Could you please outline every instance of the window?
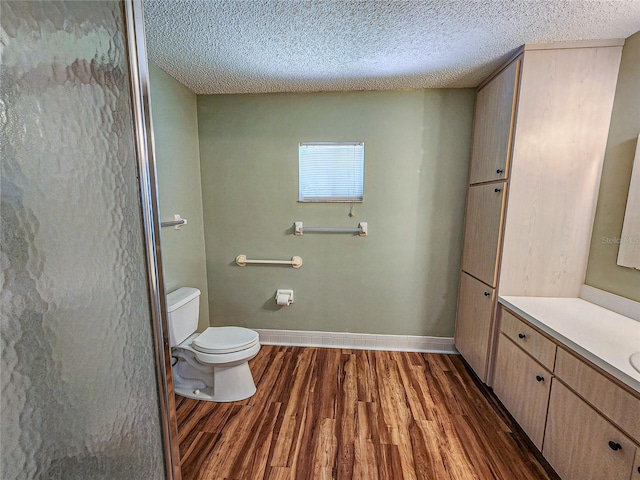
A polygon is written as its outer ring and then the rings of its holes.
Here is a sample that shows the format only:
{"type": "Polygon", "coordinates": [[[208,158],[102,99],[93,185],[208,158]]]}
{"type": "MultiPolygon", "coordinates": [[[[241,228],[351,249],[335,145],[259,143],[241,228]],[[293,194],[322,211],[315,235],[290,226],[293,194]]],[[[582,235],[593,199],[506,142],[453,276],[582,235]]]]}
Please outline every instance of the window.
{"type": "Polygon", "coordinates": [[[363,202],[364,154],[364,142],[314,142],[314,143],[299,143],[299,202],[363,202]]]}

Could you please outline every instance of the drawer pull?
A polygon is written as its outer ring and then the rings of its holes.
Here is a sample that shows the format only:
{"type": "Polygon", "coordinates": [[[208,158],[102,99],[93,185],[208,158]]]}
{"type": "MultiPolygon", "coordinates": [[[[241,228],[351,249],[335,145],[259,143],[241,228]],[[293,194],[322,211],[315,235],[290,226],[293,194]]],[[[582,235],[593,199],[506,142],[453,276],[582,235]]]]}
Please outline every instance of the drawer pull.
{"type": "Polygon", "coordinates": [[[526,337],[526,334],[522,333],[519,333],[518,336],[518,338],[523,339],[527,338],[526,337]]]}
{"type": "Polygon", "coordinates": [[[622,446],[618,443],[613,441],[609,441],[608,444],[610,448],[614,451],[617,451],[622,449],[622,446]]]}
{"type": "Polygon", "coordinates": [[[486,292],[485,290],[484,295],[486,297],[487,297],[491,295],[490,292],[486,292]]]}
{"type": "Polygon", "coordinates": [[[494,192],[498,193],[502,191],[501,190],[500,188],[496,188],[495,187],[494,192]]]}
{"type": "Polygon", "coordinates": [[[538,375],[535,377],[538,382],[540,382],[544,381],[544,377],[540,375],[538,375]]]}
{"type": "Polygon", "coordinates": [[[496,172],[497,174],[501,174],[505,171],[502,169],[497,169],[496,172]]]}

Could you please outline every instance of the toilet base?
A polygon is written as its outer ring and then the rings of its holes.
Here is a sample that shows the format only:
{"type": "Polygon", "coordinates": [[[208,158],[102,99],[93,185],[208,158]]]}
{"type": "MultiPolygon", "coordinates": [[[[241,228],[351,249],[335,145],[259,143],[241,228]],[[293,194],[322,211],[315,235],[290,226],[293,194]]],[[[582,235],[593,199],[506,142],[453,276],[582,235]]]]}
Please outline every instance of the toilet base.
{"type": "Polygon", "coordinates": [[[178,363],[172,368],[173,376],[174,393],[189,398],[200,400],[218,402],[233,402],[248,398],[255,394],[256,390],[255,384],[248,364],[248,360],[229,364],[211,365],[194,364],[196,368],[191,364],[196,361],[191,357],[188,362],[185,357],[191,352],[183,352],[178,358],[178,363]]]}

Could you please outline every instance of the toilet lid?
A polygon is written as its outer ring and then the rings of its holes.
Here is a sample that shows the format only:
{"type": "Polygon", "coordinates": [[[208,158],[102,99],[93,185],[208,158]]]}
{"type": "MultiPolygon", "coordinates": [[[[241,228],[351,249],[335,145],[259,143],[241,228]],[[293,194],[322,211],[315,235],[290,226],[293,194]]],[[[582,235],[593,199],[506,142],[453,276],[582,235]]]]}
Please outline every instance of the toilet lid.
{"type": "Polygon", "coordinates": [[[247,349],[258,343],[259,337],[258,333],[252,330],[240,327],[210,327],[193,340],[192,345],[194,349],[203,353],[218,354],[235,352],[247,349]]]}

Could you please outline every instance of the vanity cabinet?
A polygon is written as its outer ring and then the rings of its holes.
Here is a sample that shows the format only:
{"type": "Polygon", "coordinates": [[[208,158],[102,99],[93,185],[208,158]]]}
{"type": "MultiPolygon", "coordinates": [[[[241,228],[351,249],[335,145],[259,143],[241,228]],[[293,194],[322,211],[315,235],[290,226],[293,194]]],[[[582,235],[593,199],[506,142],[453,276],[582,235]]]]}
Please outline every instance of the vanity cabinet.
{"type": "Polygon", "coordinates": [[[640,480],[640,393],[606,374],[593,364],[501,305],[498,309],[499,314],[500,334],[495,352],[495,365],[493,381],[494,392],[524,431],[563,480],[640,480]]]}
{"type": "MultiPolygon", "coordinates": [[[[479,87],[476,106],[461,270],[484,284],[498,295],[577,297],[585,275],[601,170],[607,139],[622,49],[623,40],[523,46],[511,61],[479,87]]],[[[467,306],[474,301],[466,297],[466,290],[461,279],[458,300],[458,324],[472,322],[485,324],[472,327],[465,325],[456,328],[455,345],[482,381],[492,385],[492,352],[498,337],[494,309],[489,317],[479,313],[469,319],[467,306]],[[476,341],[465,336],[476,331],[489,332],[489,341],[476,341]],[[469,350],[470,345],[483,351],[469,350]]]]}
{"type": "Polygon", "coordinates": [[[542,453],[563,480],[629,480],[632,476],[632,470],[637,448],[635,444],[620,431],[562,383],[554,379],[550,398],[547,425],[542,453]]]}
{"type": "Polygon", "coordinates": [[[506,335],[502,334],[499,338],[496,354],[494,392],[501,400],[504,405],[533,442],[538,449],[542,449],[547,408],[552,377],[552,373],[512,342],[506,335]]]}
{"type": "Polygon", "coordinates": [[[617,385],[566,349],[559,347],[557,358],[555,372],[567,385],[614,423],[634,438],[640,441],[640,395],[635,395],[617,385]]]}

